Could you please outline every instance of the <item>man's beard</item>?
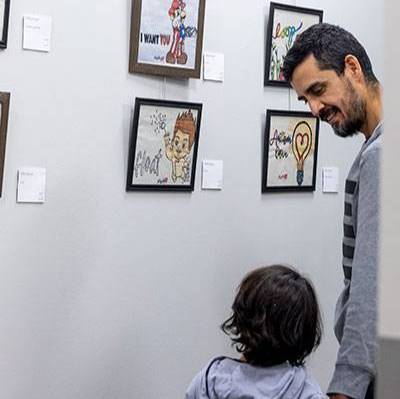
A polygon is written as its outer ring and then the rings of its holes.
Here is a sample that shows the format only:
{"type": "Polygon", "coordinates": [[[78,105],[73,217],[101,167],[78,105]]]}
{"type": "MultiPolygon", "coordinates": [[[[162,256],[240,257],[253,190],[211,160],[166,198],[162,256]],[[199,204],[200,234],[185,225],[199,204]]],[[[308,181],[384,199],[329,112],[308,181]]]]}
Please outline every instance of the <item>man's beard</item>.
{"type": "MultiPolygon", "coordinates": [[[[348,109],[347,112],[348,118],[341,124],[336,125],[331,125],[333,129],[335,134],[341,137],[349,137],[356,134],[360,132],[366,120],[366,106],[365,102],[355,91],[352,85],[349,81],[346,81],[346,85],[348,109]]],[[[331,110],[337,112],[341,112],[337,107],[333,107],[329,110],[325,111],[321,114],[321,119],[326,121],[326,116],[331,110]]]]}

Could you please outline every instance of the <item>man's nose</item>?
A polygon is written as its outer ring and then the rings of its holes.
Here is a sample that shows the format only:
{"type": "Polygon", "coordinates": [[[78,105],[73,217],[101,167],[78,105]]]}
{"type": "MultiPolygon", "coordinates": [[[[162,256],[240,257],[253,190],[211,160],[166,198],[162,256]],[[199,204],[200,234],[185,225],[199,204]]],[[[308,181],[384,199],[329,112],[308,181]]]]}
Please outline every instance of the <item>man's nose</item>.
{"type": "Polygon", "coordinates": [[[319,117],[320,113],[324,106],[323,105],[320,101],[316,100],[309,100],[309,106],[312,113],[315,117],[319,117]]]}

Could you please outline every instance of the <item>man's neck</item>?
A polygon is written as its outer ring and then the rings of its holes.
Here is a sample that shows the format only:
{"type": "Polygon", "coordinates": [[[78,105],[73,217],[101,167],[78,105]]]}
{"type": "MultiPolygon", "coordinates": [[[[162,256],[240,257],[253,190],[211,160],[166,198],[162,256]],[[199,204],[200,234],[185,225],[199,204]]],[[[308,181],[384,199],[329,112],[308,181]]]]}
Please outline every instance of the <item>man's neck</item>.
{"type": "Polygon", "coordinates": [[[367,92],[366,111],[367,116],[366,121],[362,129],[362,133],[365,135],[366,139],[369,139],[382,119],[382,96],[381,89],[380,85],[369,87],[367,92]]]}

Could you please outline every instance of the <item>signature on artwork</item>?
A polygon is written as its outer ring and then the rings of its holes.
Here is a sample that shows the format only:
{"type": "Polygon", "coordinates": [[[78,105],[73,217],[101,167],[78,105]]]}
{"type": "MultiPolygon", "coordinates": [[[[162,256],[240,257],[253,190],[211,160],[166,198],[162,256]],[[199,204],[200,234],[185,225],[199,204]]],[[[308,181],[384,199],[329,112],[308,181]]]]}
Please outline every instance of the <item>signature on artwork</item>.
{"type": "Polygon", "coordinates": [[[287,180],[288,178],[288,173],[286,172],[281,174],[278,176],[279,181],[280,180],[287,180]]]}
{"type": "Polygon", "coordinates": [[[157,184],[164,184],[168,183],[168,177],[164,177],[163,179],[158,179],[157,184]]]}

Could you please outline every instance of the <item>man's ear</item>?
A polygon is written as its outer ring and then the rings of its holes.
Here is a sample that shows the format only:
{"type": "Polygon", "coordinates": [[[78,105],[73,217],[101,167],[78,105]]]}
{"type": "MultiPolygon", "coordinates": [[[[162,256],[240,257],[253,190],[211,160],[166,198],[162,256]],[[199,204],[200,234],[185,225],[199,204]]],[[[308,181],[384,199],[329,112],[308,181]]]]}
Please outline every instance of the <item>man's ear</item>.
{"type": "Polygon", "coordinates": [[[350,54],[345,57],[344,62],[344,72],[346,76],[355,80],[358,82],[362,82],[364,78],[364,76],[361,65],[360,65],[359,61],[356,56],[350,54]]]}

